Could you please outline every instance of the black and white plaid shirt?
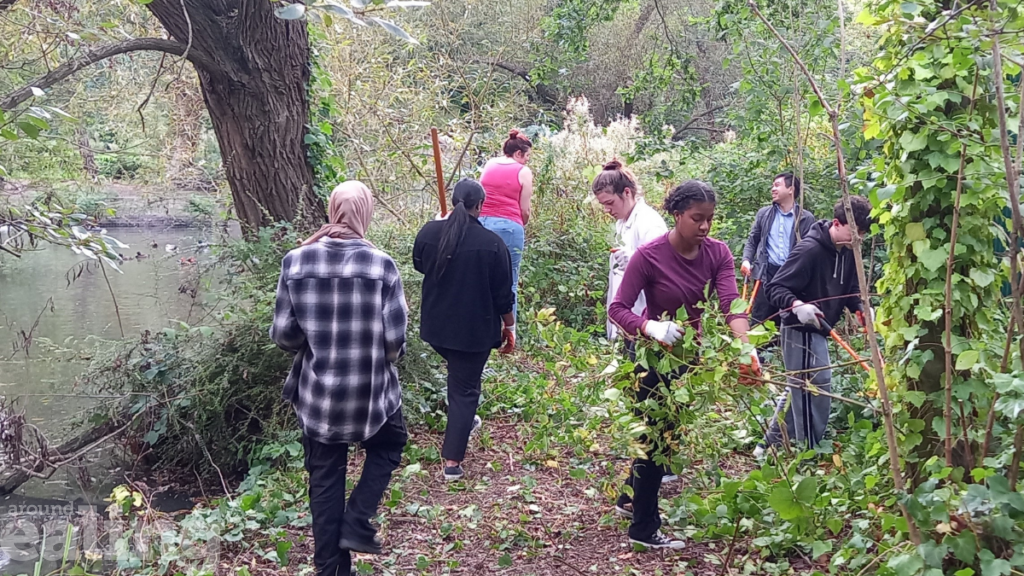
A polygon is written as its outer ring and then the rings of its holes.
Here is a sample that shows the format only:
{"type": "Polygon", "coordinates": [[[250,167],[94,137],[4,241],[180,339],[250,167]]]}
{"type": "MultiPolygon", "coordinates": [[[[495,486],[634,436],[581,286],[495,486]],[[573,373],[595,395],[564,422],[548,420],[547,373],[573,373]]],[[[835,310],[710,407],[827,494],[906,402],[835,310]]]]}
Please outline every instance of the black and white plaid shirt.
{"type": "Polygon", "coordinates": [[[273,322],[269,336],[281,349],[297,353],[284,387],[283,398],[293,404],[304,434],[314,440],[325,443],[359,442],[373,436],[401,405],[401,390],[395,363],[405,353],[407,310],[401,279],[396,265],[390,256],[362,241],[325,238],[315,243],[292,250],[283,259],[273,322]]]}

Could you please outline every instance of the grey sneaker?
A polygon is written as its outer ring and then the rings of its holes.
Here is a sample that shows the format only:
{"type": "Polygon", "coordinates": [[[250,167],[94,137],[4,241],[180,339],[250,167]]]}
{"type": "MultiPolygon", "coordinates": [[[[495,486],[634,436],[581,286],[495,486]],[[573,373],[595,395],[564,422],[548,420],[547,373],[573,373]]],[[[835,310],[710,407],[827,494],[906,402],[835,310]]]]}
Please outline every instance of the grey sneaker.
{"type": "Polygon", "coordinates": [[[470,432],[471,435],[478,432],[482,426],[482,420],[477,414],[474,417],[473,425],[470,432]]]}
{"type": "Polygon", "coordinates": [[[678,481],[679,479],[678,475],[674,474],[670,472],[666,472],[662,478],[662,483],[668,483],[678,481]]]}
{"type": "Polygon", "coordinates": [[[382,554],[382,543],[379,537],[375,535],[369,542],[362,542],[343,537],[340,539],[339,546],[342,549],[360,553],[379,555],[382,554]]]}
{"type": "Polygon", "coordinates": [[[462,479],[464,477],[464,473],[463,469],[460,464],[455,466],[445,466],[443,472],[445,481],[454,481],[462,479]]]}
{"type": "Polygon", "coordinates": [[[649,549],[664,549],[679,550],[685,548],[685,543],[681,540],[670,538],[658,531],[648,538],[644,539],[635,539],[630,536],[629,540],[631,543],[640,545],[649,549]]]}
{"type": "Polygon", "coordinates": [[[631,519],[633,518],[633,510],[632,503],[627,503],[625,504],[616,504],[615,509],[615,513],[624,518],[631,519]]]}

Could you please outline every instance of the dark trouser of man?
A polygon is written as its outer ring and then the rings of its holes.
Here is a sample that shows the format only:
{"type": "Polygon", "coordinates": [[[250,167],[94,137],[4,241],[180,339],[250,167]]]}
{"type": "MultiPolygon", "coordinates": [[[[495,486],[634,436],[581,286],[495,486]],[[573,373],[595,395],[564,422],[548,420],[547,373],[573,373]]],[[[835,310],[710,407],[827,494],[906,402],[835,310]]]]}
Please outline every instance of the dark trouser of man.
{"type": "Polygon", "coordinates": [[[375,513],[395,469],[399,466],[403,449],[409,439],[400,407],[385,423],[376,434],[360,443],[366,454],[361,476],[350,496],[347,507],[345,502],[348,443],[325,444],[303,436],[304,462],[309,475],[309,497],[315,547],[314,560],[317,576],[349,576],[351,572],[351,556],[349,550],[342,550],[339,545],[341,538],[354,542],[371,542],[376,533],[369,520],[375,513]]]}
{"type": "Polygon", "coordinates": [[[443,459],[460,462],[464,460],[468,443],[481,393],[482,372],[492,351],[472,352],[459,351],[431,345],[446,360],[448,369],[447,383],[448,411],[448,420],[441,455],[443,459]]]}
{"type": "MultiPolygon", "coordinates": [[[[632,499],[624,492],[620,494],[616,505],[622,506],[632,503],[633,516],[628,532],[630,539],[647,540],[661,528],[661,519],[658,509],[659,493],[665,469],[653,461],[659,449],[652,438],[674,427],[672,422],[659,421],[646,417],[645,412],[639,408],[634,408],[634,414],[645,417],[653,433],[652,436],[642,437],[640,441],[650,446],[645,458],[634,460],[631,466],[631,473],[624,484],[631,487],[633,494],[632,499]]],[[[650,369],[641,379],[639,388],[636,392],[635,402],[638,406],[650,397],[660,399],[660,393],[655,389],[661,381],[668,387],[672,379],[665,377],[650,369]]],[[[644,372],[644,367],[636,366],[636,373],[644,372]]]]}
{"type": "MultiPolygon", "coordinates": [[[[779,309],[771,304],[767,297],[765,287],[772,280],[781,267],[766,261],[765,268],[761,271],[760,280],[761,284],[755,297],[751,311],[751,326],[764,322],[771,319],[778,327],[781,323],[778,315],[779,309]]],[[[753,286],[749,289],[753,290],[753,286]]]]}
{"type": "MultiPolygon", "coordinates": [[[[789,388],[787,397],[780,397],[766,440],[769,445],[782,444],[782,431],[779,421],[785,409],[784,420],[787,436],[795,445],[814,447],[820,443],[826,430],[830,413],[831,398],[804,390],[789,388]],[[787,402],[790,406],[785,410],[787,402]]],[[[798,327],[783,326],[781,333],[783,360],[787,372],[792,372],[830,366],[828,342],[823,334],[798,327]]],[[[827,368],[814,372],[799,372],[786,378],[790,384],[801,386],[807,381],[815,387],[825,392],[831,392],[831,368],[827,368]]]]}

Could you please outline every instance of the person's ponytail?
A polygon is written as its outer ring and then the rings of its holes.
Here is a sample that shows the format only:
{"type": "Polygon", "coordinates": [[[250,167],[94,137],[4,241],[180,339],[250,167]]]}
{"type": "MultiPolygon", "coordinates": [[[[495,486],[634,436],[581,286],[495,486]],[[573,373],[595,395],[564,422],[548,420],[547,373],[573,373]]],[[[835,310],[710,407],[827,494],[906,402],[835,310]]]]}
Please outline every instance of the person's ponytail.
{"type": "Polygon", "coordinates": [[[435,274],[437,278],[441,277],[446,269],[448,263],[454,254],[465,235],[465,231],[470,222],[471,217],[464,203],[458,203],[454,208],[446,220],[442,229],[441,236],[438,247],[437,258],[435,265],[435,274]]]}
{"type": "Polygon", "coordinates": [[[437,258],[434,269],[436,278],[440,278],[444,273],[449,262],[454,256],[465,235],[467,228],[471,223],[473,217],[468,211],[482,205],[485,198],[484,188],[477,181],[470,179],[463,179],[456,184],[452,196],[453,208],[443,225],[438,246],[437,258]]]}

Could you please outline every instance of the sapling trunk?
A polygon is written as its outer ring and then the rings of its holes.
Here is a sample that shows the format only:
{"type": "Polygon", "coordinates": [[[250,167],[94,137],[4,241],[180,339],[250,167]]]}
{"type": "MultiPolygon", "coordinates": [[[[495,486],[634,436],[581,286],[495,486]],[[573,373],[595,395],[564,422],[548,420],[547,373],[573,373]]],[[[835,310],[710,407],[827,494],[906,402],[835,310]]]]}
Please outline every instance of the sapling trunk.
{"type": "MultiPolygon", "coordinates": [[[[945,372],[945,396],[944,409],[945,431],[945,460],[947,468],[953,466],[952,450],[953,446],[952,421],[952,393],[953,371],[952,348],[952,280],[960,213],[960,209],[963,185],[967,143],[962,140],[956,185],[953,216],[951,227],[950,250],[946,265],[945,288],[944,317],[945,324],[944,337],[945,372]]],[[[973,115],[979,75],[976,68],[968,114],[968,123],[973,115]]]]}

